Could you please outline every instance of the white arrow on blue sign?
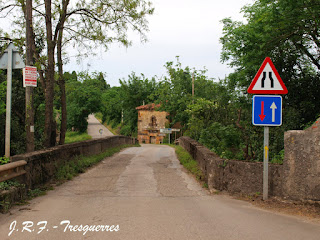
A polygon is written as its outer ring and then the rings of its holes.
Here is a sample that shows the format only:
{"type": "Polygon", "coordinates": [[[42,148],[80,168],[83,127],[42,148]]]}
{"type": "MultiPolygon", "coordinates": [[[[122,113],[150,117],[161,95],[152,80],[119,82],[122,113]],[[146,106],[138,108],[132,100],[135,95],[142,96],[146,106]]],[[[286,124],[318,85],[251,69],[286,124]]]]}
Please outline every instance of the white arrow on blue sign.
{"type": "Polygon", "coordinates": [[[281,96],[269,95],[254,95],[253,98],[253,105],[252,121],[253,125],[264,126],[281,126],[282,124],[282,98],[281,96]]]}

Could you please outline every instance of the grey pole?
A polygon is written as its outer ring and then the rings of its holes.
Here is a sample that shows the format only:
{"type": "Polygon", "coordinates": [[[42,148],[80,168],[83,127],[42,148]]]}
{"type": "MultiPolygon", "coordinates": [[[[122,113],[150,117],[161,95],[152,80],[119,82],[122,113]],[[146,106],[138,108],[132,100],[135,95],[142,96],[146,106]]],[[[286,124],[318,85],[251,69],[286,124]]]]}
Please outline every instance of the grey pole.
{"type": "Polygon", "coordinates": [[[10,156],[10,139],[11,119],[11,103],[12,83],[12,60],[13,50],[10,48],[8,48],[8,56],[7,75],[7,92],[6,111],[6,118],[5,145],[5,155],[8,159],[10,156]]]}
{"type": "Polygon", "coordinates": [[[267,200],[268,198],[268,170],[269,152],[269,127],[264,127],[264,156],[263,167],[264,165],[263,172],[263,200],[267,200]]]}

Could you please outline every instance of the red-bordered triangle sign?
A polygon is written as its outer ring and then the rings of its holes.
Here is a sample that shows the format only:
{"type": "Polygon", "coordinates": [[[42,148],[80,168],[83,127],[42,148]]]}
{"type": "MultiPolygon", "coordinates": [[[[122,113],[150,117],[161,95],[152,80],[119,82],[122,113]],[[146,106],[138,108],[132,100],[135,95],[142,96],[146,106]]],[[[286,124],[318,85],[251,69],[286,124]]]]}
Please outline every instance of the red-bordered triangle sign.
{"type": "Polygon", "coordinates": [[[255,94],[285,94],[289,93],[281,78],[274,65],[269,57],[266,57],[260,68],[257,73],[249,87],[247,91],[248,93],[255,94]]]}

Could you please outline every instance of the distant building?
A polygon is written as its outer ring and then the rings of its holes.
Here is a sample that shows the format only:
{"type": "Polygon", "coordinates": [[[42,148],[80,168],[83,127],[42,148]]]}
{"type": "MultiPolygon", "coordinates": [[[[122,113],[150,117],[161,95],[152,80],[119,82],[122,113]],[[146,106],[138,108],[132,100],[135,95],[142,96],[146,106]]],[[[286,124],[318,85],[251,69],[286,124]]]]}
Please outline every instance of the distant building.
{"type": "Polygon", "coordinates": [[[162,111],[156,111],[155,109],[160,107],[160,104],[156,105],[153,103],[154,104],[143,105],[136,108],[137,111],[138,109],[138,139],[139,143],[148,143],[159,144],[163,142],[164,135],[160,134],[160,128],[165,128],[165,124],[169,121],[165,118],[168,114],[169,113],[162,111]]]}

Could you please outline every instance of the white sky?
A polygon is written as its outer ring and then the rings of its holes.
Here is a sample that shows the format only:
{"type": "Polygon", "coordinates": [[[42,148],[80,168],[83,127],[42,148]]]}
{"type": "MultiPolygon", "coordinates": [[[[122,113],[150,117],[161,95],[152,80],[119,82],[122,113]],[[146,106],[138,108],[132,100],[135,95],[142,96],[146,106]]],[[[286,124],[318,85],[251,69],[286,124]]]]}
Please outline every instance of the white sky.
{"type": "Polygon", "coordinates": [[[219,39],[222,35],[222,23],[220,22],[223,18],[230,17],[234,20],[243,20],[240,11],[243,6],[249,4],[253,3],[253,0],[224,0],[220,1],[214,0],[152,0],[155,8],[155,14],[149,17],[149,31],[147,35],[149,41],[141,44],[138,35],[131,36],[134,45],[127,49],[116,44],[112,45],[107,53],[102,50],[96,56],[85,59],[78,65],[75,58],[71,58],[69,63],[65,65],[65,71],[80,71],[84,70],[105,72],[107,82],[112,86],[119,86],[119,79],[126,78],[132,71],[137,74],[144,73],[146,77],[150,78],[156,75],[160,77],[167,74],[164,66],[167,61],[176,61],[175,56],[180,56],[180,61],[183,67],[189,66],[190,68],[203,69],[205,66],[208,70],[207,75],[211,78],[223,78],[232,71],[226,64],[220,63],[220,53],[223,46],[219,43],[219,39]]]}

